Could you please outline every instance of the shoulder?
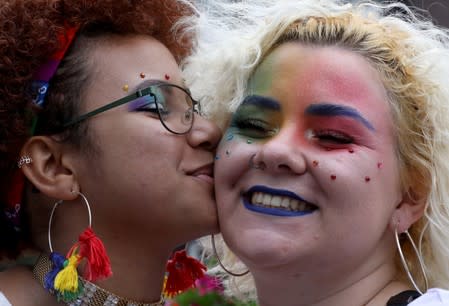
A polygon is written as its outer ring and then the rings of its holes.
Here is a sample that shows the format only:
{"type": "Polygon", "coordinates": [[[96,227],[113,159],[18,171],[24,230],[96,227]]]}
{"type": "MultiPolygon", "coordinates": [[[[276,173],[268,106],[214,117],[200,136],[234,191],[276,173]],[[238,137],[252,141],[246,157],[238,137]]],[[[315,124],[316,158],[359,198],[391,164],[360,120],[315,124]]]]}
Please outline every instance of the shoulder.
{"type": "Polygon", "coordinates": [[[431,289],[408,305],[411,306],[440,306],[449,305],[449,291],[447,290],[442,289],[438,288],[433,288],[431,289]]]}
{"type": "Polygon", "coordinates": [[[24,267],[17,267],[0,272],[0,286],[1,290],[0,299],[0,306],[19,305],[27,306],[30,305],[51,305],[47,300],[49,295],[34,278],[31,269],[24,267]],[[28,294],[23,294],[25,290],[28,294]],[[35,302],[39,301],[39,303],[35,302]]]}
{"type": "Polygon", "coordinates": [[[6,298],[0,290],[0,306],[12,306],[8,300],[6,298]]]}

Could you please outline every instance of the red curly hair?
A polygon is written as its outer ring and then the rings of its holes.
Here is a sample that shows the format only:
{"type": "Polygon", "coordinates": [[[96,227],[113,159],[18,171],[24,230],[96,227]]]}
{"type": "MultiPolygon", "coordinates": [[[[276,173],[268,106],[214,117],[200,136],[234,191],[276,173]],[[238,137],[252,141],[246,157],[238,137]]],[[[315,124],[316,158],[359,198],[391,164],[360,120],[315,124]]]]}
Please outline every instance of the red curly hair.
{"type": "MultiPolygon", "coordinates": [[[[83,86],[89,77],[87,62],[88,50],[95,38],[107,35],[126,35],[131,34],[150,35],[164,44],[173,54],[178,62],[191,50],[188,36],[181,40],[176,39],[172,31],[173,25],[182,17],[192,14],[192,9],[188,4],[175,0],[104,0],[100,1],[78,0],[7,0],[2,2],[0,9],[0,254],[9,253],[16,248],[19,238],[7,225],[8,220],[3,213],[6,192],[10,188],[9,183],[16,168],[19,152],[24,143],[30,136],[32,117],[39,115],[39,122],[44,122],[38,129],[39,134],[52,134],[60,123],[76,115],[83,86]],[[44,109],[40,110],[33,105],[29,89],[34,73],[58,48],[58,35],[65,27],[75,25],[80,27],[76,38],[51,81],[44,109]]],[[[67,139],[75,144],[82,141],[87,126],[80,125],[69,132],[67,139]]]]}

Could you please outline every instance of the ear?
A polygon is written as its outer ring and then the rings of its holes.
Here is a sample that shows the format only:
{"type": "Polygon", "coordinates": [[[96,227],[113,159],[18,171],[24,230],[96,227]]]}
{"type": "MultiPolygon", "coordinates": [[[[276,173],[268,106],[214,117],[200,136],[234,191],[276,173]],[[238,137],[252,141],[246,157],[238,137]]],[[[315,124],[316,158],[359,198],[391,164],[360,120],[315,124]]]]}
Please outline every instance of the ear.
{"type": "Polygon", "coordinates": [[[79,190],[79,186],[73,171],[73,161],[68,154],[64,154],[62,144],[47,136],[34,136],[29,139],[22,148],[21,152],[21,156],[29,155],[32,159],[32,163],[23,165],[21,169],[29,181],[39,190],[44,194],[55,199],[66,200],[72,200],[76,197],[79,190]]]}
{"type": "Polygon", "coordinates": [[[413,224],[423,216],[425,210],[426,204],[423,199],[419,200],[415,200],[411,195],[413,195],[413,192],[409,192],[404,194],[402,200],[397,206],[393,214],[390,226],[393,231],[397,229],[398,233],[402,233],[409,229],[411,226],[413,224]]]}

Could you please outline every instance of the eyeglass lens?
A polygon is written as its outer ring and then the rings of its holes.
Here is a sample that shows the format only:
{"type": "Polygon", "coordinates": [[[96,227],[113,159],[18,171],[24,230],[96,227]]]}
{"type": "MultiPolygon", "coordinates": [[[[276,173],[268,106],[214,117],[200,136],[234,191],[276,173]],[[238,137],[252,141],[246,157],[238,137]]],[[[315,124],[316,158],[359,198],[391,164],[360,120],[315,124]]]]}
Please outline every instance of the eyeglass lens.
{"type": "Polygon", "coordinates": [[[156,98],[156,103],[162,124],[170,131],[176,133],[186,133],[191,129],[193,122],[194,115],[193,102],[189,94],[180,88],[167,84],[168,85],[163,84],[155,87],[153,93],[156,98]]]}

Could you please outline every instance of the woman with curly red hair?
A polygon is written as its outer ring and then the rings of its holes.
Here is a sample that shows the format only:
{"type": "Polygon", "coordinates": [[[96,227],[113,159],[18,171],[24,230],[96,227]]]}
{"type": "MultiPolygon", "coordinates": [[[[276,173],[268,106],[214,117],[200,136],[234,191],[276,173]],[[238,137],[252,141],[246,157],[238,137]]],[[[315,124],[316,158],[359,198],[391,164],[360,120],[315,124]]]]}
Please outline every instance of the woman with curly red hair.
{"type": "MultiPolygon", "coordinates": [[[[184,86],[178,64],[189,51],[189,40],[176,38],[171,29],[181,17],[193,14],[193,8],[183,0],[131,1],[8,0],[1,3],[0,15],[0,257],[17,257],[24,248],[36,250],[40,255],[32,267],[16,267],[0,273],[0,305],[58,305],[62,302],[71,305],[158,305],[164,280],[166,261],[173,249],[189,240],[217,231],[212,172],[213,152],[221,134],[216,126],[198,115],[198,105],[184,86]]],[[[182,264],[171,264],[170,276],[176,276],[180,267],[189,272],[183,279],[183,285],[190,286],[188,281],[201,274],[203,268],[181,253],[182,264]],[[197,270],[188,270],[193,265],[197,270]]],[[[167,283],[169,293],[180,289],[167,283]]]]}

